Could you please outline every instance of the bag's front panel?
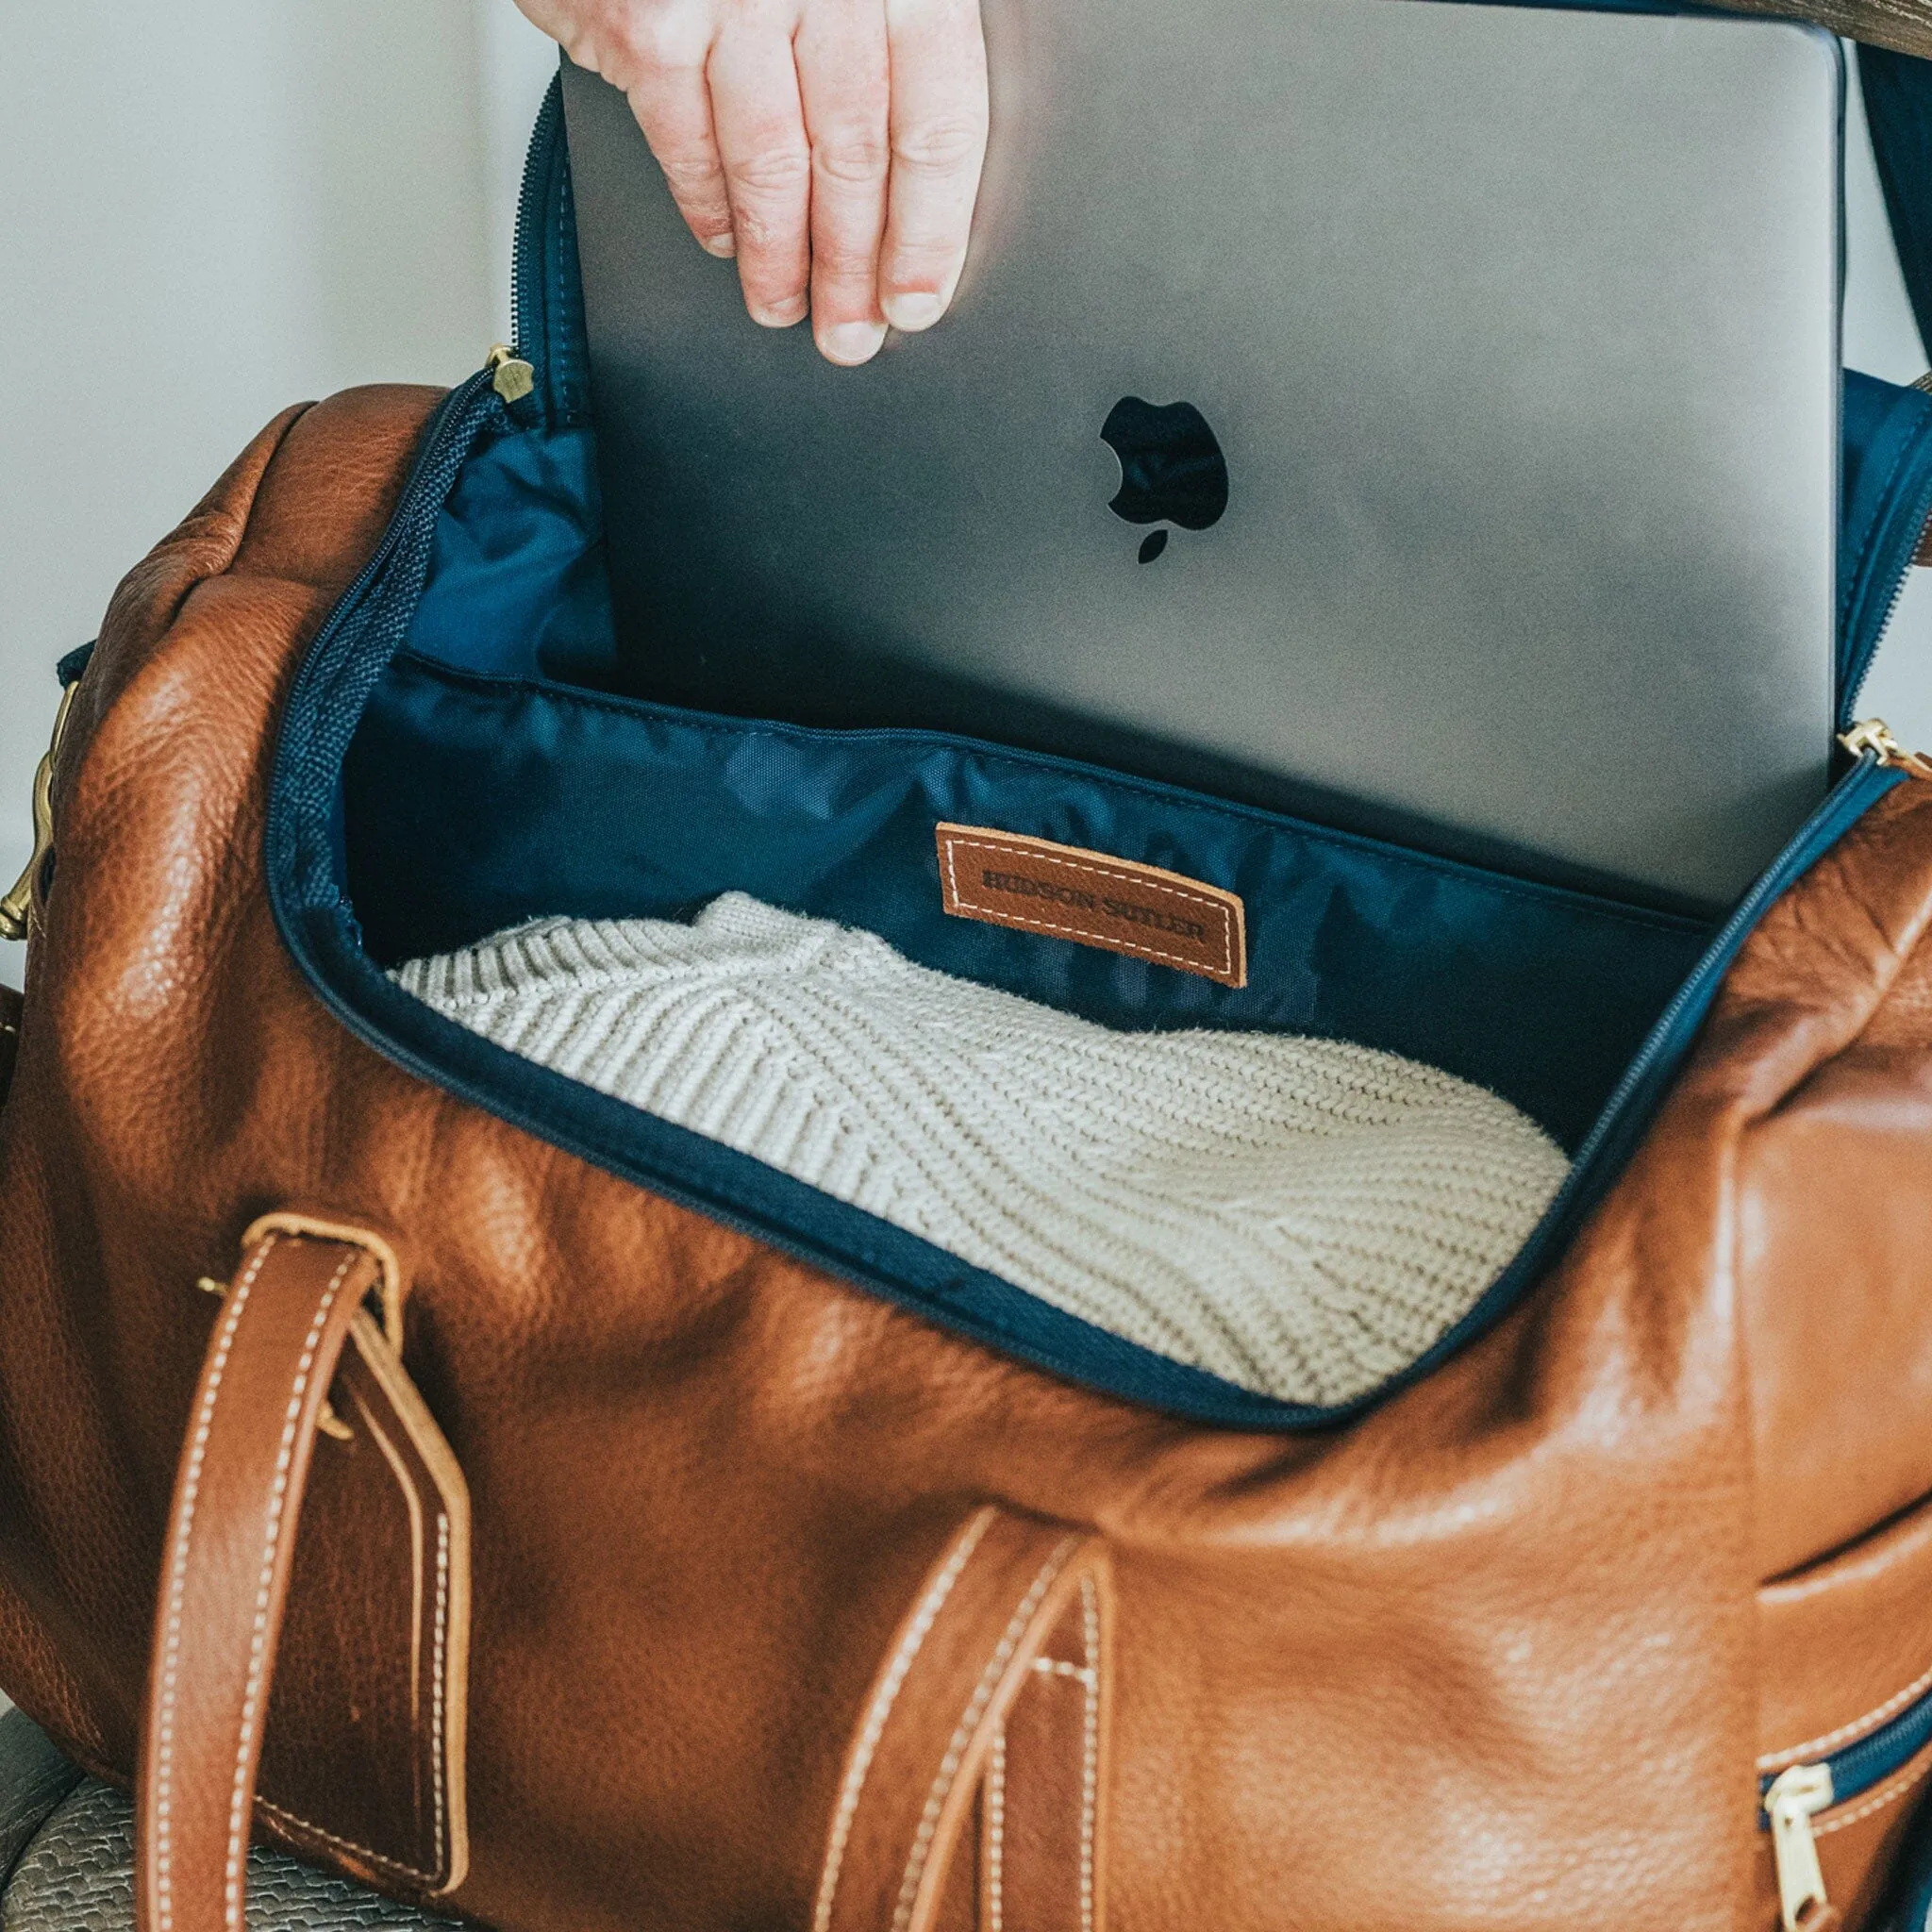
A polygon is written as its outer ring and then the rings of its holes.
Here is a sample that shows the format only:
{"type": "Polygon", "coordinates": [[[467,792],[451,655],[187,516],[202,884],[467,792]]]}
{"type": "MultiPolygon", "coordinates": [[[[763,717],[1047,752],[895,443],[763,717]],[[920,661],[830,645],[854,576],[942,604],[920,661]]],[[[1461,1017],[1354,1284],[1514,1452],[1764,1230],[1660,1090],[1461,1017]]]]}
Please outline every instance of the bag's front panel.
{"type": "MultiPolygon", "coordinates": [[[[1517,1923],[1560,1926],[1597,1907],[1720,1924],[1753,1855],[1746,1437],[1718,1235],[1730,1095],[1692,1088],[1551,1292],[1348,1434],[1299,1441],[1211,1432],[1087,1393],[962,1341],[459,1104],[354,1042],[299,981],[250,877],[272,693],[315,601],[277,579],[257,596],[241,577],[190,610],[79,758],[5,1147],[9,1251],[53,1258],[6,1274],[11,1325],[47,1344],[8,1354],[8,1413],[58,1398],[71,1448],[50,1467],[44,1435],[8,1446],[6,1564],[14,1600],[45,1608],[81,1688],[46,1686],[24,1648],[7,1658],[8,1680],[105,1769],[129,1766],[165,1498],[213,1305],[194,1280],[225,1270],[242,1222],[282,1201],[326,1203],[413,1241],[408,1362],[467,1474],[475,1512],[470,1876],[455,1902],[505,1926],[804,1923],[817,1891],[842,1765],[891,1635],[939,1551],[981,1501],[1100,1531],[1112,1551],[1115,1596],[1108,1905],[1128,1926],[1297,1918],[1340,1925],[1493,1926],[1504,1873],[1517,1923]],[[113,752],[137,742],[178,776],[158,819],[130,812],[113,752]],[[170,864],[185,829],[219,864],[170,864]],[[235,709],[186,702],[220,676],[235,709]],[[127,878],[110,920],[91,887],[127,878]],[[1611,1806],[1603,1793],[1620,1765],[1640,1769],[1611,1806]]],[[[336,1724],[318,1674],[291,1652],[272,1717],[289,1753],[336,1724]]],[[[358,1579],[357,1539],[317,1488],[306,1536],[358,1579]]]]}
{"type": "MultiPolygon", "coordinates": [[[[99,1769],[130,1767],[168,1492],[213,1307],[196,1277],[226,1274],[241,1228],[264,1208],[312,1204],[407,1236],[415,1256],[408,1363],[466,1474],[475,1514],[467,1878],[455,1904],[506,1927],[805,1924],[870,1691],[932,1566],[982,1506],[1103,1538],[1112,1573],[1106,1905],[1129,1928],[1229,1922],[1438,1927],[1734,1922],[1758,1856],[1757,1588],[1772,1474],[1752,1420],[1740,1270],[1760,1223],[1737,1151],[1763,1122],[1803,1117],[1828,1139],[1830,1097],[1879,1068],[1909,1076],[1925,1018],[1909,973],[1875,1017],[1872,931],[1914,958],[1932,864],[1918,798],[1891,800],[1763,928],[1710,1037],[1621,1187],[1540,1295],[1424,1380],[1344,1431],[1300,1439],[1218,1432],[1087,1391],[937,1328],[452,1096],[355,1040],[304,978],[264,901],[261,830],[277,704],[303,644],[378,534],[427,400],[394,396],[324,406],[285,433],[250,525],[163,560],[108,625],[62,782],[61,840],[0,1148],[8,1349],[0,1357],[4,1681],[99,1769]]],[[[343,1679],[294,1617],[272,1718],[283,1761],[341,1762],[343,1679]]],[[[370,1592],[369,1543],[325,1478],[304,1523],[306,1598],[370,1592]]],[[[309,1824],[349,1837],[367,1793],[330,1790],[300,1795],[309,1824]]],[[[360,1626],[397,1645],[422,1626],[385,1603],[360,1626]]],[[[1909,1108],[1888,1116],[1899,1159],[1918,1159],[1925,1136],[1909,1108]]]]}

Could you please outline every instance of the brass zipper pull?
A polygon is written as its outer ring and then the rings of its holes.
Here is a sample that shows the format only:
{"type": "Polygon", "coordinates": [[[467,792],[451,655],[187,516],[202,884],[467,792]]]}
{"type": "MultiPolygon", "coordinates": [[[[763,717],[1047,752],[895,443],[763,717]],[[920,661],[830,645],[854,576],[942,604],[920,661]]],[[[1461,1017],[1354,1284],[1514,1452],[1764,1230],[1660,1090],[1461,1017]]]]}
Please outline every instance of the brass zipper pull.
{"type": "Polygon", "coordinates": [[[55,767],[79,681],[78,677],[62,691],[48,749],[38,764],[32,787],[33,848],[25,872],[0,903],[0,939],[22,941],[30,938],[35,920],[35,894],[54,840],[52,789],[55,767]]]}
{"type": "Polygon", "coordinates": [[[533,391],[536,371],[531,363],[518,357],[509,345],[498,343],[491,346],[487,355],[485,366],[493,372],[492,388],[507,404],[513,404],[533,391]]]}
{"type": "Polygon", "coordinates": [[[1829,1908],[1812,1825],[1814,1816],[1833,1804],[1835,1787],[1828,1764],[1802,1763],[1789,1767],[1774,1779],[1763,1796],[1763,1807],[1770,1821],[1780,1903],[1783,1932],[1816,1932],[1829,1908]]]}
{"type": "Polygon", "coordinates": [[[1880,765],[1904,771],[1915,777],[1932,779],[1932,760],[1924,754],[1908,751],[1902,745],[1883,720],[1874,718],[1859,722],[1839,735],[1839,743],[1856,759],[1869,753],[1874,756],[1880,765]]]}

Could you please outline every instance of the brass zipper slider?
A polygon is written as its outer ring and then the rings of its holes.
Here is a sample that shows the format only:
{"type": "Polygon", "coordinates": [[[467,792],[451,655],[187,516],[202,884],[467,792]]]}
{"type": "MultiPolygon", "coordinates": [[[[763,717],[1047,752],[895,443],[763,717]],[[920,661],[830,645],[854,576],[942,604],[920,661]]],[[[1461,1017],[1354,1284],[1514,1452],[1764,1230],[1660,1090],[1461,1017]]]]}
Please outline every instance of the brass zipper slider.
{"type": "Polygon", "coordinates": [[[1783,1932],[1811,1932],[1827,1909],[1826,1890],[1816,1847],[1812,1819],[1834,1802],[1833,1777],[1828,1764],[1802,1763],[1789,1767],[1774,1779],[1763,1796],[1763,1807],[1770,1821],[1780,1903],[1783,1932]]]}
{"type": "Polygon", "coordinates": [[[30,938],[36,920],[36,892],[55,839],[52,791],[55,768],[79,682],[78,677],[64,689],[56,715],[49,748],[38,764],[32,786],[33,844],[27,865],[13,888],[0,901],[0,939],[22,941],[30,938]]]}
{"type": "Polygon", "coordinates": [[[533,391],[536,373],[532,364],[517,356],[509,345],[497,342],[488,351],[485,367],[493,372],[492,388],[507,404],[513,404],[533,391]]]}
{"type": "Polygon", "coordinates": [[[1904,771],[1916,777],[1932,779],[1932,759],[1923,754],[1908,751],[1902,745],[1883,720],[1875,718],[1858,722],[1839,736],[1838,741],[1855,758],[1860,758],[1869,753],[1875,757],[1880,765],[1904,771]]]}

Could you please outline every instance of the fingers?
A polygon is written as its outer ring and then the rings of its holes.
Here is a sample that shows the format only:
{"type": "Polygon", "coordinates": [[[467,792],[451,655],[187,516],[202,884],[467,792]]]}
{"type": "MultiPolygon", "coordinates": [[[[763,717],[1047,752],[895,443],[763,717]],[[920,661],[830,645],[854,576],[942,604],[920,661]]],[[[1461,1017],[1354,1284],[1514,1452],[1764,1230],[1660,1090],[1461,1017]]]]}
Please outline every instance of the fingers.
{"type": "Polygon", "coordinates": [[[727,257],[736,252],[731,206],[713,125],[709,90],[705,70],[708,43],[695,35],[690,47],[673,45],[662,49],[658,58],[644,63],[628,94],[632,109],[663,173],[676,205],[697,241],[713,256],[727,257]]]}
{"type": "Polygon", "coordinates": [[[882,311],[894,326],[909,332],[928,327],[945,311],[963,266],[987,139],[988,82],[978,0],[885,0],[891,77],[890,131],[891,156],[886,227],[880,255],[878,287],[882,311]]]}
{"type": "Polygon", "coordinates": [[[712,47],[708,64],[712,117],[730,201],[741,280],[747,308],[755,320],[768,326],[790,326],[806,314],[809,259],[808,228],[810,191],[810,162],[790,35],[748,8],[730,15],[712,47]]]}
{"type": "Polygon", "coordinates": [[[625,90],[686,223],[709,253],[736,257],[747,308],[761,325],[789,327],[810,310],[819,349],[836,363],[862,363],[879,349],[888,323],[908,332],[928,327],[945,311],[962,270],[988,134],[987,75],[977,0],[608,0],[587,10],[621,21],[610,36],[622,56],[596,63],[625,90]]]}
{"type": "Polygon", "coordinates": [[[810,305],[816,343],[829,360],[847,365],[869,360],[884,340],[886,325],[878,302],[877,269],[887,202],[891,77],[885,19],[879,0],[816,0],[804,10],[794,45],[798,80],[810,155],[810,305]]]}

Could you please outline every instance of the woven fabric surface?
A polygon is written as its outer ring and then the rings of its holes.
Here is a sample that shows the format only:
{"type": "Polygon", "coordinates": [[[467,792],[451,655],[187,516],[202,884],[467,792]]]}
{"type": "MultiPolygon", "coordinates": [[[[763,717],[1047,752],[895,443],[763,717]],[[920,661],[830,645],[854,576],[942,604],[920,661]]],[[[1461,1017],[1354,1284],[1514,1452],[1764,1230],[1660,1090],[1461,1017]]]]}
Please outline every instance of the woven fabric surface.
{"type": "Polygon", "coordinates": [[[910,963],[879,938],[727,893],[691,922],[543,920],[396,971],[404,989],[497,1044],[724,1143],[928,1241],[1076,1316],[1177,1360],[1280,1399],[1333,1406],[1368,1392],[1418,1358],[1467,1310],[1520,1246],[1565,1174],[1566,1157],[1525,1115],[1488,1091],[1406,1059],[1335,1041],[1229,1031],[1121,1032],[910,963]]]}
{"type": "MultiPolygon", "coordinates": [[[[0,1932],[133,1932],[133,1808],[125,1795],[91,1778],[80,1783],[48,1817],[27,1847],[0,1902],[0,1932]]],[[[409,1928],[414,1932],[447,1926],[454,1923],[388,1900],[345,1878],[313,1870],[279,1853],[258,1847],[249,1853],[246,1918],[249,1932],[376,1932],[376,1928],[409,1928]]]]}

